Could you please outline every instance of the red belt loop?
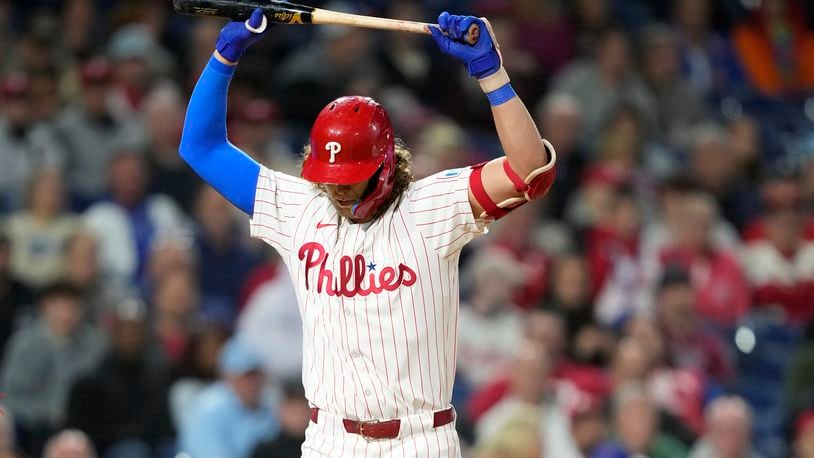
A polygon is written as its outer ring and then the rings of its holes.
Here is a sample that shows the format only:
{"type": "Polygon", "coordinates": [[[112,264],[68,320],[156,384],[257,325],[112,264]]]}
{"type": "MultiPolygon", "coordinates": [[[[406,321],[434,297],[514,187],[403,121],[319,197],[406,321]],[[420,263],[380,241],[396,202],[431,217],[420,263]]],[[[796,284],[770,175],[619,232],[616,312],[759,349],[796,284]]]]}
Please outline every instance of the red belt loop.
{"type": "MultiPolygon", "coordinates": [[[[400,430],[401,419],[388,420],[356,421],[358,420],[342,419],[343,425],[346,431],[351,434],[358,434],[367,440],[392,439],[397,438],[400,430]]],[[[455,412],[453,406],[447,409],[433,413],[433,428],[437,428],[452,423],[455,419],[455,412]]],[[[319,416],[319,409],[314,406],[311,410],[310,420],[317,425],[319,416]]]]}

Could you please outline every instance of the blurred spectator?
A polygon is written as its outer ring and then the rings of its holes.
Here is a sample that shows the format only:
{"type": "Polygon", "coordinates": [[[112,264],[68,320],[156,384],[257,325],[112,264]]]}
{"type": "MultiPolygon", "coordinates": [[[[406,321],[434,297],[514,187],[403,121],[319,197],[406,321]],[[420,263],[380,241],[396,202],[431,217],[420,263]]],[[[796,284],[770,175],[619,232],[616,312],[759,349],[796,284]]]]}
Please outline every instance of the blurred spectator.
{"type": "Polygon", "coordinates": [[[59,72],[52,64],[40,70],[31,72],[30,77],[30,94],[32,106],[32,120],[51,126],[61,108],[61,98],[59,92],[59,72]]]}
{"type": "MultiPolygon", "coordinates": [[[[697,188],[689,178],[682,175],[675,175],[664,180],[659,184],[656,206],[656,212],[642,231],[641,256],[642,262],[645,266],[644,271],[650,283],[655,284],[658,280],[659,266],[661,253],[667,248],[675,244],[676,233],[674,229],[678,227],[685,216],[685,204],[696,192],[697,188]]],[[[732,225],[718,216],[713,222],[710,231],[710,245],[716,249],[738,249],[740,245],[739,235],[732,225]]]]}
{"type": "Polygon", "coordinates": [[[277,269],[277,274],[257,287],[249,296],[237,323],[238,335],[263,358],[263,365],[266,373],[279,380],[296,379],[302,375],[302,343],[303,337],[302,320],[296,298],[296,294],[287,268],[277,269]]]}
{"type": "Polygon", "coordinates": [[[597,319],[605,325],[614,326],[630,315],[645,311],[650,307],[649,298],[644,282],[645,278],[638,256],[639,248],[640,211],[636,197],[631,190],[622,188],[613,192],[609,199],[609,205],[598,217],[596,225],[588,231],[586,239],[587,258],[589,263],[592,292],[596,300],[595,310],[597,319]]]}
{"type": "MultiPolygon", "coordinates": [[[[422,99],[432,99],[436,90],[434,76],[438,76],[439,71],[435,59],[431,59],[423,45],[422,36],[414,34],[387,34],[382,37],[385,44],[379,48],[377,57],[382,70],[383,85],[397,85],[408,89],[422,99]]],[[[387,17],[424,22],[428,20],[426,8],[416,2],[403,0],[391,1],[387,17]]]]}
{"type": "Polygon", "coordinates": [[[29,75],[22,73],[14,73],[0,80],[0,156],[0,168],[3,172],[0,176],[0,195],[4,198],[0,205],[0,209],[6,210],[18,208],[24,200],[25,190],[31,176],[44,167],[60,167],[64,163],[65,155],[60,142],[57,138],[53,129],[46,125],[35,121],[31,97],[31,83],[29,75]]]}
{"type": "Polygon", "coordinates": [[[522,272],[518,280],[520,284],[515,290],[513,301],[517,307],[527,310],[540,303],[546,292],[551,285],[547,277],[552,255],[570,250],[573,244],[572,233],[568,227],[554,220],[540,218],[540,214],[545,211],[545,203],[542,199],[525,204],[513,210],[510,215],[492,224],[490,231],[491,236],[482,249],[488,250],[494,247],[510,255],[522,272]]]}
{"type": "Polygon", "coordinates": [[[65,243],[64,252],[63,280],[79,291],[86,308],[86,316],[93,321],[99,320],[105,322],[107,315],[111,310],[112,306],[129,293],[105,281],[101,276],[99,271],[96,240],[89,234],[80,230],[72,235],[65,243]]]}
{"type": "Polygon", "coordinates": [[[246,243],[245,239],[241,238],[240,225],[243,221],[229,202],[224,199],[219,193],[209,186],[200,186],[194,206],[194,217],[197,228],[195,242],[198,255],[198,275],[205,308],[216,308],[233,320],[238,312],[238,297],[245,278],[261,261],[259,254],[250,250],[246,243]]]}
{"type": "Polygon", "coordinates": [[[54,65],[60,59],[59,46],[54,46],[58,41],[58,24],[52,12],[42,9],[31,12],[29,16],[25,18],[21,34],[16,42],[16,46],[13,51],[17,67],[26,72],[36,72],[44,70],[54,65]]]}
{"type": "Polygon", "coordinates": [[[543,440],[540,436],[541,422],[537,409],[532,406],[518,406],[512,414],[489,439],[477,447],[477,458],[535,458],[549,456],[543,453],[543,440]]]}
{"type": "Polygon", "coordinates": [[[63,274],[64,262],[64,248],[67,241],[78,228],[77,218],[64,212],[66,194],[62,174],[56,169],[41,169],[33,177],[28,189],[25,207],[21,211],[11,214],[7,222],[7,231],[11,246],[11,268],[16,278],[31,288],[36,290],[54,282],[63,274]]]}
{"type": "Polygon", "coordinates": [[[619,387],[614,395],[613,422],[616,438],[601,445],[591,454],[591,458],[633,458],[639,456],[647,456],[651,458],[678,458],[687,456],[687,451],[682,444],[672,437],[661,433],[657,412],[657,408],[641,386],[633,384],[619,387]]]}
{"type": "Polygon", "coordinates": [[[31,449],[38,450],[47,437],[64,423],[70,388],[76,380],[94,369],[105,353],[106,343],[103,334],[93,326],[82,322],[83,306],[78,290],[63,284],[55,284],[42,293],[39,303],[41,317],[34,323],[18,331],[9,342],[3,361],[2,376],[2,385],[6,395],[5,401],[18,420],[18,425],[26,434],[31,449]]]}
{"type": "Polygon", "coordinates": [[[761,131],[761,127],[758,120],[750,116],[744,115],[728,120],[726,127],[726,141],[729,146],[735,161],[735,167],[739,170],[751,181],[759,181],[759,174],[763,171],[763,167],[761,154],[765,147],[761,131]]]}
{"type": "Polygon", "coordinates": [[[263,378],[262,361],[244,342],[237,338],[232,338],[222,348],[219,363],[220,381],[203,391],[196,399],[195,410],[182,425],[179,439],[181,451],[196,457],[201,456],[244,458],[249,457],[252,450],[265,437],[274,436],[279,429],[278,421],[271,407],[262,397],[263,378]]]}
{"type": "Polygon", "coordinates": [[[31,314],[31,308],[34,298],[32,292],[22,283],[16,279],[10,268],[11,248],[9,239],[0,231],[0,350],[4,350],[7,341],[19,324],[20,319],[31,314]]]}
{"type": "Polygon", "coordinates": [[[725,396],[713,400],[707,407],[705,412],[707,432],[693,447],[688,458],[758,458],[762,457],[753,448],[751,438],[752,434],[753,416],[751,409],[742,398],[735,396],[725,396]]]}
{"type": "Polygon", "coordinates": [[[546,305],[563,315],[566,324],[568,341],[573,345],[573,340],[580,328],[594,321],[593,303],[591,302],[590,275],[586,261],[581,255],[570,254],[557,257],[552,266],[550,274],[550,286],[546,305]]]}
{"type": "Polygon", "coordinates": [[[581,456],[590,456],[594,448],[607,438],[608,428],[605,410],[600,400],[592,398],[588,402],[574,409],[571,413],[571,433],[577,446],[581,456]]]}
{"type": "Polygon", "coordinates": [[[111,347],[97,369],[78,380],[70,392],[66,422],[67,426],[85,431],[103,456],[154,457],[153,451],[156,446],[173,435],[167,400],[169,369],[166,359],[150,336],[145,305],[138,300],[129,299],[117,304],[109,331],[111,347]]]}
{"type": "Polygon", "coordinates": [[[471,262],[471,270],[467,276],[473,284],[467,302],[460,307],[457,360],[460,373],[474,388],[480,387],[497,373],[503,372],[516,348],[522,331],[522,320],[511,301],[516,289],[523,282],[523,271],[511,255],[498,249],[479,251],[471,262]]]}
{"type": "Polygon", "coordinates": [[[612,11],[612,2],[608,0],[575,0],[577,1],[567,3],[571,8],[571,17],[572,26],[575,30],[576,38],[576,50],[579,56],[584,56],[592,53],[600,39],[601,32],[613,22],[612,11]]]}
{"type": "Polygon", "coordinates": [[[717,200],[723,217],[733,224],[736,228],[741,229],[752,219],[759,210],[759,196],[753,187],[745,180],[744,171],[737,168],[738,164],[732,148],[728,142],[725,133],[719,126],[712,124],[697,126],[690,135],[690,166],[692,175],[695,179],[698,186],[717,200]]]}
{"type": "Polygon", "coordinates": [[[679,266],[688,271],[696,294],[696,308],[700,316],[722,326],[731,326],[749,310],[751,302],[749,289],[742,269],[734,253],[728,250],[716,248],[713,244],[712,233],[713,223],[716,219],[716,208],[714,203],[707,195],[696,193],[686,197],[682,205],[681,218],[675,222],[675,227],[671,228],[675,235],[675,243],[665,248],[660,255],[662,270],[668,267],[679,266]]]}
{"type": "Polygon", "coordinates": [[[300,380],[296,379],[285,384],[283,389],[284,397],[278,410],[278,414],[280,422],[280,432],[274,439],[262,442],[256,447],[251,455],[252,458],[298,458],[302,455],[301,446],[305,439],[305,431],[309,423],[311,410],[307,400],[300,380]]]}
{"type": "Polygon", "coordinates": [[[719,99],[742,90],[745,82],[743,72],[734,50],[728,38],[722,35],[712,28],[712,9],[714,2],[710,0],[675,0],[674,5],[675,15],[674,22],[677,28],[681,47],[681,62],[684,76],[700,95],[712,99],[719,99]]]}
{"type": "Polygon", "coordinates": [[[53,436],[46,445],[43,456],[45,458],[97,458],[96,450],[86,434],[80,431],[73,429],[67,429],[53,436]]]}
{"type": "Polygon", "coordinates": [[[165,50],[160,47],[155,41],[146,25],[135,23],[118,29],[110,38],[107,48],[107,55],[111,59],[113,75],[115,83],[113,94],[114,110],[135,113],[143,108],[142,104],[152,88],[161,77],[169,73],[171,62],[165,50]]]}
{"type": "Polygon", "coordinates": [[[644,85],[635,71],[628,38],[622,30],[614,28],[607,28],[599,35],[595,54],[590,58],[575,61],[561,71],[557,76],[553,84],[553,89],[558,92],[566,92],[578,98],[584,121],[583,135],[591,139],[598,132],[601,125],[613,108],[621,101],[631,103],[649,119],[653,119],[655,112],[655,106],[644,85]]]}
{"type": "Polygon", "coordinates": [[[181,95],[175,85],[163,84],[153,88],[146,97],[141,110],[146,137],[147,159],[150,176],[150,192],[165,195],[171,198],[186,211],[191,210],[196,190],[199,184],[198,177],[183,160],[178,153],[185,112],[181,95]]]}
{"type": "MultiPolygon", "coordinates": [[[[306,125],[312,122],[314,114],[319,112],[326,101],[348,93],[363,95],[370,95],[379,84],[381,71],[371,51],[371,32],[361,28],[342,26],[319,27],[317,35],[301,52],[294,53],[277,69],[276,82],[273,86],[276,100],[280,101],[282,109],[288,119],[306,125]]],[[[333,1],[325,4],[324,8],[347,13],[361,13],[356,4],[342,1],[333,1]]]]}
{"type": "MultiPolygon", "coordinates": [[[[554,1],[518,0],[510,2],[509,11],[512,15],[513,23],[516,30],[514,40],[519,48],[531,53],[543,68],[546,75],[554,74],[572,59],[575,53],[575,41],[571,27],[566,22],[561,10],[562,6],[554,1]],[[546,43],[557,43],[557,46],[547,46],[546,43]]],[[[500,44],[504,42],[499,39],[500,44]]]]}
{"type": "Polygon", "coordinates": [[[161,346],[171,362],[178,363],[186,351],[190,341],[191,326],[195,315],[199,308],[200,298],[200,293],[192,273],[181,270],[169,271],[156,285],[152,293],[153,331],[161,346]]]}
{"type": "Polygon", "coordinates": [[[814,33],[806,28],[803,2],[795,0],[764,0],[748,19],[736,26],[732,32],[732,38],[739,57],[751,84],[766,96],[778,96],[802,94],[814,90],[814,62],[811,58],[814,53],[814,33]]]}
{"type": "Polygon", "coordinates": [[[189,420],[189,413],[194,410],[196,395],[218,380],[218,357],[222,347],[229,337],[229,330],[219,323],[212,321],[208,321],[196,327],[191,336],[189,343],[180,362],[176,364],[174,376],[176,380],[170,388],[169,399],[173,423],[177,430],[189,420]]]}
{"type": "MultiPolygon", "coordinates": [[[[112,109],[110,101],[112,78],[110,63],[104,57],[95,57],[82,64],[80,71],[81,88],[79,101],[66,107],[56,121],[55,127],[67,150],[66,172],[70,189],[81,208],[102,197],[105,190],[106,169],[114,154],[122,148],[137,145],[141,140],[141,134],[135,118],[112,109]]],[[[71,4],[83,3],[83,1],[75,1],[71,4]]]]}
{"type": "Polygon", "coordinates": [[[795,423],[793,451],[796,458],[814,458],[814,411],[810,410],[806,410],[798,417],[795,423]]]}
{"type": "Polygon", "coordinates": [[[713,334],[706,330],[703,321],[699,318],[697,308],[695,304],[696,296],[693,290],[689,273],[681,267],[670,266],[663,274],[656,297],[657,317],[660,330],[665,340],[668,359],[674,367],[686,369],[707,376],[720,383],[725,383],[730,380],[733,372],[733,366],[722,342],[713,334]]]}
{"type": "Polygon", "coordinates": [[[686,144],[686,131],[704,120],[706,109],[696,90],[681,78],[679,46],[676,34],[669,26],[662,24],[654,24],[645,28],[643,35],[642,73],[652,97],[655,101],[657,113],[656,124],[658,137],[668,145],[675,148],[680,148],[686,144]]]}
{"type": "Polygon", "coordinates": [[[814,242],[804,239],[804,215],[798,208],[769,208],[764,221],[767,238],[754,241],[745,248],[743,260],[744,269],[753,289],[755,304],[779,307],[792,323],[808,323],[814,314],[814,242]]]}
{"type": "Polygon", "coordinates": [[[478,441],[487,444],[520,412],[532,408],[536,411],[535,416],[540,427],[539,432],[541,456],[546,456],[567,458],[580,456],[570,432],[570,422],[568,416],[557,403],[554,387],[554,382],[551,378],[551,362],[544,347],[535,341],[524,340],[516,347],[514,359],[509,372],[510,384],[508,395],[482,416],[476,424],[478,441]]]}
{"type": "Polygon", "coordinates": [[[803,189],[805,185],[805,179],[796,170],[786,170],[775,168],[761,174],[762,178],[760,185],[760,191],[763,211],[758,215],[743,229],[742,234],[744,242],[750,243],[758,241],[766,241],[768,237],[767,228],[767,222],[777,210],[796,209],[803,218],[803,237],[808,240],[814,240],[814,213],[810,212],[803,204],[803,189]]]}
{"type": "Polygon", "coordinates": [[[580,185],[570,197],[565,210],[565,218],[573,229],[580,231],[585,230],[597,224],[600,219],[606,212],[616,194],[617,189],[627,184],[629,180],[629,172],[616,167],[604,164],[588,167],[580,178],[580,185]]]}
{"type": "MultiPolygon", "coordinates": [[[[625,346],[620,342],[614,362],[630,366],[631,355],[635,368],[638,360],[645,362],[647,369],[643,372],[646,376],[638,381],[646,383],[648,391],[661,410],[661,422],[665,429],[686,445],[691,445],[699,435],[704,432],[704,421],[703,402],[708,395],[707,389],[713,388],[707,379],[707,375],[697,370],[673,364],[673,358],[666,339],[658,323],[647,317],[637,317],[626,323],[625,330],[627,336],[623,340],[625,346]]],[[[624,377],[616,377],[617,381],[623,381],[624,377]]],[[[618,370],[615,366],[611,370],[618,370]]]]}
{"type": "Polygon", "coordinates": [[[95,236],[99,244],[99,258],[102,271],[113,280],[126,285],[140,285],[143,278],[148,254],[152,243],[164,237],[176,235],[183,229],[183,216],[176,204],[166,196],[149,194],[147,170],[144,160],[140,155],[130,152],[121,152],[111,160],[108,171],[108,184],[111,198],[95,204],[86,210],[83,217],[83,223],[95,236]]]}
{"type": "Polygon", "coordinates": [[[239,111],[231,122],[230,129],[230,136],[235,145],[240,148],[257,161],[274,170],[297,175],[298,171],[295,153],[286,141],[284,130],[278,107],[271,101],[260,98],[250,99],[244,106],[239,107],[239,111]]]}
{"type": "Polygon", "coordinates": [[[420,131],[415,146],[415,161],[413,165],[415,176],[419,179],[433,174],[440,170],[452,169],[469,165],[469,157],[472,149],[465,131],[452,120],[444,118],[435,118],[420,131]]]}
{"type": "Polygon", "coordinates": [[[94,39],[100,40],[99,33],[101,26],[100,21],[95,21],[98,17],[98,12],[95,3],[91,0],[70,0],[65,2],[65,6],[62,17],[62,33],[63,45],[68,49],[72,56],[88,55],[91,51],[94,39]]]}
{"type": "Polygon", "coordinates": [[[188,273],[194,273],[197,268],[197,258],[193,248],[192,242],[188,237],[166,237],[158,238],[150,245],[149,257],[142,289],[146,295],[151,294],[158,283],[171,273],[175,271],[182,271],[188,273]]]}

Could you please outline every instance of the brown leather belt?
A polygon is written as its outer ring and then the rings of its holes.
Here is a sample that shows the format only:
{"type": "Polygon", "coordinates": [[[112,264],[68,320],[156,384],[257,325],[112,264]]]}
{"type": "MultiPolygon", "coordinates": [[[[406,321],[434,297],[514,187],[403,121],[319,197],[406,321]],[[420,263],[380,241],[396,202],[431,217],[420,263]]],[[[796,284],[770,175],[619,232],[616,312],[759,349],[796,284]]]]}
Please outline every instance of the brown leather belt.
{"type": "MultiPolygon", "coordinates": [[[[401,423],[401,419],[386,420],[358,421],[344,418],[342,422],[347,433],[354,434],[358,434],[367,439],[393,439],[398,437],[401,423]]],[[[454,421],[455,417],[454,408],[451,407],[447,409],[433,413],[433,428],[435,428],[446,425],[454,421]]],[[[315,407],[311,409],[311,421],[316,424],[318,423],[319,409],[315,407]]]]}

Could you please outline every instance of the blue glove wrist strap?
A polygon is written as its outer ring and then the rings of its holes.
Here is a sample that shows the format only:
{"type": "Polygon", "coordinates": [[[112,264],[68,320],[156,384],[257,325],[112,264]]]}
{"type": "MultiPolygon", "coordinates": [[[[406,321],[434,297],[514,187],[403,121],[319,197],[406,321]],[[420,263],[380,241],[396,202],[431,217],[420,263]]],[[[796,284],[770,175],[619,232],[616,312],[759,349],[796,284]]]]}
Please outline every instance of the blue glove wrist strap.
{"type": "Polygon", "coordinates": [[[225,40],[221,37],[219,37],[216,46],[217,51],[226,59],[232,62],[237,62],[242,55],[244,50],[240,50],[235,47],[231,45],[231,43],[225,40]]]}
{"type": "Polygon", "coordinates": [[[496,90],[486,94],[491,106],[497,106],[507,102],[516,97],[517,95],[510,83],[508,83],[496,90]]]}
{"type": "Polygon", "coordinates": [[[501,64],[498,54],[493,50],[487,54],[467,62],[467,66],[469,74],[479,79],[486,77],[496,72],[500,68],[501,64]]]}

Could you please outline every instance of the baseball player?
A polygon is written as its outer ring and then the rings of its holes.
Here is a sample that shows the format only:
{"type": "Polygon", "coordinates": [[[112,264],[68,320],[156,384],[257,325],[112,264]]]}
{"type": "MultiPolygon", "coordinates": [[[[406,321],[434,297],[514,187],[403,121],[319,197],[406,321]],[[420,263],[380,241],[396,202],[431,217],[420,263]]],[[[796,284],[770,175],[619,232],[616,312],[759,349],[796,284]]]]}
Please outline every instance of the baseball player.
{"type": "Polygon", "coordinates": [[[432,36],[442,51],[465,63],[471,76],[477,78],[492,107],[495,123],[506,156],[486,163],[440,173],[412,182],[409,152],[397,142],[386,111],[369,97],[343,97],[329,103],[316,117],[306,149],[300,177],[286,175],[261,166],[227,141],[226,104],[228,85],[241,54],[262,36],[269,24],[259,8],[246,22],[231,22],[222,29],[214,54],[200,77],[189,104],[180,153],[199,175],[251,218],[251,235],[275,247],[287,266],[296,290],[304,332],[303,385],[313,410],[302,451],[305,457],[372,456],[461,456],[454,424],[456,415],[450,403],[455,371],[458,305],[458,258],[465,244],[486,231],[490,222],[548,191],[554,179],[555,151],[549,143],[543,140],[524,105],[513,90],[487,20],[442,13],[432,36]],[[474,46],[463,43],[473,23],[482,30],[474,46]]]}

